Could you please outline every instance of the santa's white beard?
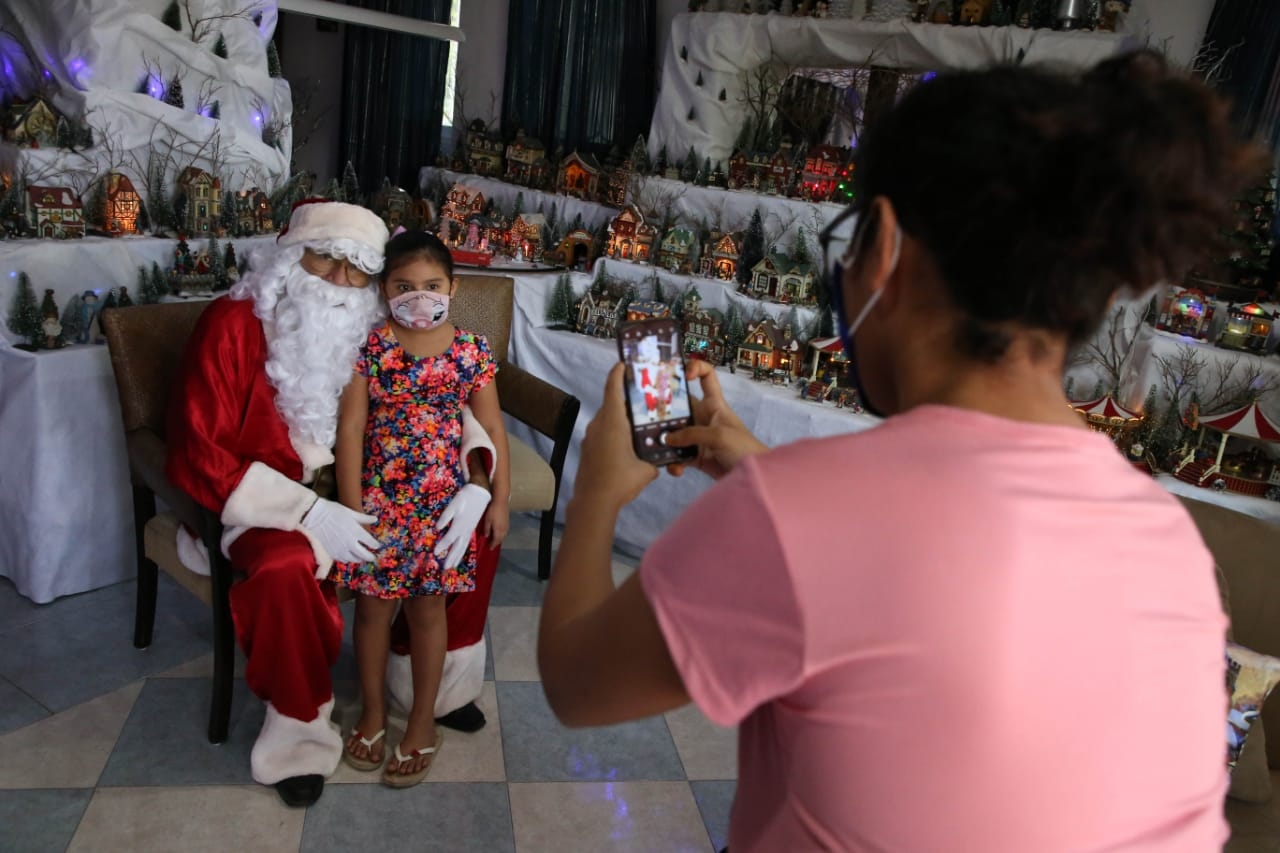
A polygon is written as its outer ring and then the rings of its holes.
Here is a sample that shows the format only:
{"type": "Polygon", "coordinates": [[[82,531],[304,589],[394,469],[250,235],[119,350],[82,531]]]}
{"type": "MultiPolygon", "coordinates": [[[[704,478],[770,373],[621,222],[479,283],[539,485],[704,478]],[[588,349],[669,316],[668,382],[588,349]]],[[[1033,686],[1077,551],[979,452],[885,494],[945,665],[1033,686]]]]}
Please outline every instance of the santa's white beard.
{"type": "Polygon", "coordinates": [[[272,264],[260,272],[254,270],[231,294],[255,299],[255,314],[266,323],[268,334],[267,377],[276,390],[276,405],[293,438],[329,448],[334,444],[339,399],[352,374],[359,350],[373,324],[383,316],[382,301],[374,285],[361,288],[336,286],[303,270],[295,261],[286,265],[272,264]]]}

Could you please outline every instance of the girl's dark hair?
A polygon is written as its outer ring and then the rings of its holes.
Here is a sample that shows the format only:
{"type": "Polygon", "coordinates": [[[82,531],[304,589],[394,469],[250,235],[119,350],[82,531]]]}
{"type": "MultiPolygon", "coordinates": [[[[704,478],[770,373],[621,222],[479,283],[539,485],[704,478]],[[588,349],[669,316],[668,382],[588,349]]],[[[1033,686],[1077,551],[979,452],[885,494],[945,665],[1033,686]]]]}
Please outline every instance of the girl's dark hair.
{"type": "Polygon", "coordinates": [[[1202,83],[1170,70],[1162,56],[1147,50],[1110,59],[1076,77],[1022,66],[943,74],[917,87],[865,134],[856,154],[855,187],[859,200],[890,199],[905,232],[922,241],[936,264],[953,301],[965,317],[958,330],[958,344],[966,354],[989,362],[1001,358],[1009,343],[1006,323],[1066,333],[1071,344],[1085,340],[1103,317],[1113,294],[1179,280],[1190,265],[1206,255],[1230,221],[1231,201],[1265,166],[1260,148],[1241,141],[1231,124],[1228,104],[1202,83]]]}
{"type": "Polygon", "coordinates": [[[382,276],[385,281],[397,268],[418,258],[424,258],[443,267],[449,279],[453,278],[453,261],[450,251],[436,235],[423,231],[404,231],[391,238],[386,245],[384,266],[382,276]]]}

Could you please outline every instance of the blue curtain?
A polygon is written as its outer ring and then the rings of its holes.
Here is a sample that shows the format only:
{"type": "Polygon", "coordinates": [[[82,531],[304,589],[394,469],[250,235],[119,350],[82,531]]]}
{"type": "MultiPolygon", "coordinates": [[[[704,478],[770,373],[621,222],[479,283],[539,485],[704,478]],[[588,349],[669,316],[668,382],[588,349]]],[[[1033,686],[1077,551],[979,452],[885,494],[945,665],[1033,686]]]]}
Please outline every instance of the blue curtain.
{"type": "MultiPolygon", "coordinates": [[[[418,185],[418,170],[435,161],[439,146],[449,42],[359,26],[348,26],[346,35],[340,145],[340,167],[349,161],[354,165],[363,191],[368,194],[380,186],[384,177],[414,193],[418,185]]],[[[346,4],[445,24],[449,22],[450,0],[346,0],[346,4]]]]}
{"type": "Polygon", "coordinates": [[[1219,52],[1228,52],[1216,87],[1233,98],[1236,117],[1245,133],[1255,134],[1274,149],[1280,140],[1280,88],[1277,84],[1277,72],[1280,68],[1280,3],[1275,0],[1217,0],[1203,42],[1205,46],[1219,52]]]}
{"type": "Polygon", "coordinates": [[[503,127],[509,137],[519,129],[543,142],[549,153],[558,147],[602,153],[615,141],[625,152],[638,134],[647,133],[654,101],[655,0],[510,0],[503,108],[503,127]]]}

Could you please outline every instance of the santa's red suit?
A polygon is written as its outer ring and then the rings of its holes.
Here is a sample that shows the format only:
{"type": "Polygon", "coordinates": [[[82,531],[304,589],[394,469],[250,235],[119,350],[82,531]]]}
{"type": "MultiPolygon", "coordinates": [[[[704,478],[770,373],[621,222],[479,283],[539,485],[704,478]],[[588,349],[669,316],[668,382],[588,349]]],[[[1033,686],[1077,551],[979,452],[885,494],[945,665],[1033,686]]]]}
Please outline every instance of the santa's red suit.
{"type": "MultiPolygon", "coordinates": [[[[330,776],[341,757],[343,742],[330,720],[334,704],[330,671],[341,649],[342,621],[333,584],[317,580],[326,576],[333,560],[302,521],[317,497],[306,484],[334,458],[327,447],[301,438],[282,412],[277,388],[269,374],[271,321],[261,319],[263,302],[248,296],[256,282],[250,272],[243,289],[216,300],[204,311],[192,335],[171,398],[166,473],[173,484],[220,517],[225,527],[222,548],[244,579],[233,585],[230,595],[235,632],[248,661],[244,675],[250,689],[267,703],[266,720],[250,755],[253,778],[264,785],[313,774],[330,776]]],[[[483,628],[498,552],[482,547],[477,558],[477,592],[460,595],[448,608],[449,650],[440,696],[458,705],[436,710],[439,716],[476,699],[480,692],[484,661],[483,628]]],[[[464,409],[464,454],[480,448],[492,463],[492,445],[468,411],[464,409]]],[[[208,572],[207,562],[189,534],[180,535],[179,552],[190,569],[208,572]]],[[[375,228],[364,242],[382,252],[375,228]]]]}

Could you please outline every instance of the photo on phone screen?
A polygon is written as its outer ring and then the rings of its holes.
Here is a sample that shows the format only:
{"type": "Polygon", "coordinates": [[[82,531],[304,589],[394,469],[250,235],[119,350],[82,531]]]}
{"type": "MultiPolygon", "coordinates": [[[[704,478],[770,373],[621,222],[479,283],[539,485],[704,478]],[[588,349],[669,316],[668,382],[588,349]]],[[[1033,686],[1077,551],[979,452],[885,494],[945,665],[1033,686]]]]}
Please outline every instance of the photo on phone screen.
{"type": "Polygon", "coordinates": [[[619,329],[620,356],[626,367],[624,374],[628,409],[636,453],[639,458],[660,465],[696,457],[696,448],[669,448],[662,444],[661,435],[693,424],[682,352],[681,332],[678,323],[670,317],[622,324],[619,329]]]}

